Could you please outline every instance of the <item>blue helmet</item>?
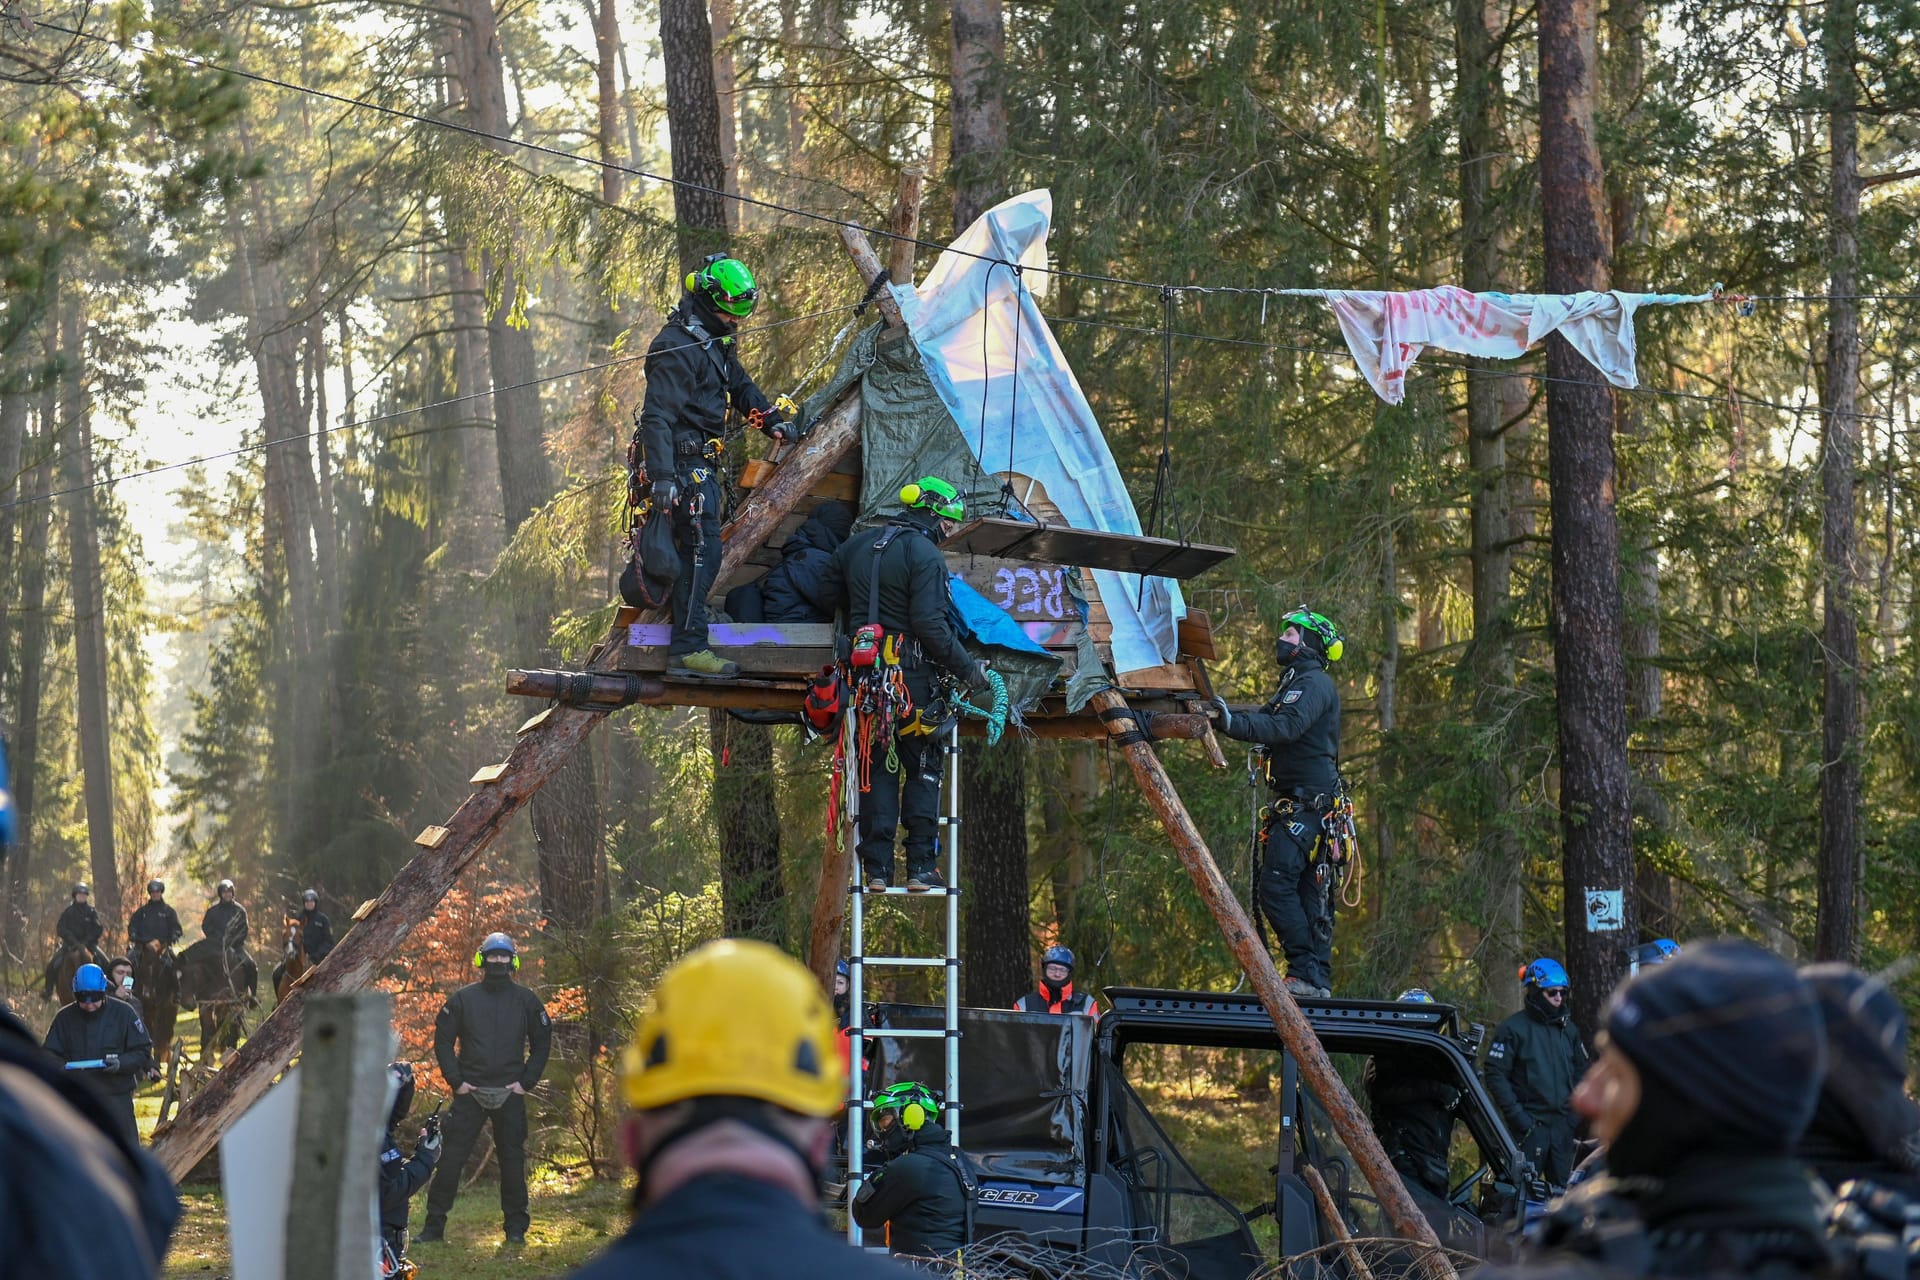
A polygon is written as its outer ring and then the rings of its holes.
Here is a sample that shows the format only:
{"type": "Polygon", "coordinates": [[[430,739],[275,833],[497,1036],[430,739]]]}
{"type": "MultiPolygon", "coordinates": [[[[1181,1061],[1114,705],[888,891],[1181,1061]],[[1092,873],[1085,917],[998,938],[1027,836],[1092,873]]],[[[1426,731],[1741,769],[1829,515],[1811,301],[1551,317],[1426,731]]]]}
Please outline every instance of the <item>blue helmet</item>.
{"type": "Polygon", "coordinates": [[[1555,959],[1541,957],[1531,962],[1522,969],[1519,976],[1523,986],[1538,988],[1542,990],[1565,989],[1571,985],[1565,968],[1555,959]]]}
{"type": "Polygon", "coordinates": [[[108,980],[100,965],[89,963],[79,967],[76,971],[72,983],[72,991],[77,995],[84,993],[96,993],[104,996],[109,988],[108,980]]]}
{"type": "Polygon", "coordinates": [[[1065,966],[1070,972],[1074,969],[1075,961],[1074,953],[1066,946],[1057,944],[1047,948],[1043,953],[1042,965],[1059,964],[1065,966]]]}
{"type": "Polygon", "coordinates": [[[835,971],[837,976],[846,977],[850,978],[851,970],[849,962],[845,959],[838,959],[836,963],[835,971]]]}
{"type": "Polygon", "coordinates": [[[1405,1003],[1430,1004],[1436,1003],[1435,999],[1429,992],[1422,988],[1414,987],[1403,991],[1395,997],[1396,1002],[1405,1003]]]}
{"type": "Polygon", "coordinates": [[[1631,973],[1638,973],[1642,967],[1663,964],[1681,953],[1681,947],[1671,939],[1661,938],[1628,949],[1627,954],[1631,973]]]}
{"type": "Polygon", "coordinates": [[[486,955],[503,953],[512,958],[512,967],[517,971],[520,967],[520,960],[514,940],[504,932],[496,932],[488,934],[474,955],[473,962],[476,968],[483,967],[486,955]]]}

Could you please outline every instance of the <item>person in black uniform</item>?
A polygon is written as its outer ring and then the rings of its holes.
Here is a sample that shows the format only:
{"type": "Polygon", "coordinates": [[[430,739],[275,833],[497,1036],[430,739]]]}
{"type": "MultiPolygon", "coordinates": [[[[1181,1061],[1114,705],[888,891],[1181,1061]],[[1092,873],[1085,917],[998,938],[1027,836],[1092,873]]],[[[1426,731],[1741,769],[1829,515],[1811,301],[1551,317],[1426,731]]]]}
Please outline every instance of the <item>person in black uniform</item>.
{"type": "Polygon", "coordinates": [[[719,658],[707,645],[707,599],[721,562],[721,484],[719,474],[726,418],[730,406],[777,442],[789,438],[794,403],[785,396],[771,403],[744,370],[736,354],[734,332],[757,305],[757,288],[748,267],[734,258],[714,254],[686,278],[684,296],[652,343],[645,359],[646,391],[635,434],[651,483],[650,497],[657,510],[671,512],[682,565],[670,597],[674,628],[669,653],[671,675],[728,679],[738,674],[737,665],[719,658]]]}
{"type": "MultiPolygon", "coordinates": [[[[330,918],[320,909],[317,891],[310,888],[303,892],[302,907],[299,917],[308,967],[317,966],[334,947],[330,918]]],[[[284,958],[276,966],[272,975],[272,983],[276,991],[288,965],[284,958]]]]}
{"type": "Polygon", "coordinates": [[[395,1100],[390,1109],[379,1158],[378,1199],[382,1240],[396,1262],[406,1256],[410,1198],[427,1184],[444,1140],[436,1124],[421,1130],[411,1158],[399,1149],[394,1133],[411,1112],[416,1090],[415,1076],[411,1063],[395,1062],[388,1067],[396,1087],[395,1100]]]}
{"type": "Polygon", "coordinates": [[[163,881],[154,878],[147,885],[148,899],[129,917],[128,936],[130,949],[145,945],[158,952],[173,946],[184,936],[184,930],[175,909],[164,899],[165,886],[163,881]]]}
{"type": "Polygon", "coordinates": [[[876,527],[853,534],[836,552],[825,579],[844,616],[856,682],[877,681],[891,689],[896,670],[911,702],[890,725],[893,751],[885,750],[884,733],[862,730],[866,740],[875,744],[860,766],[871,787],[858,795],[857,846],[869,891],[883,891],[893,884],[896,834],[904,821],[907,890],[920,893],[947,887],[937,868],[935,845],[942,761],[940,731],[946,718],[935,684],[935,669],[943,669],[970,688],[988,685],[987,666],[970,656],[952,626],[947,563],[937,544],[964,515],[964,503],[952,484],[931,475],[900,490],[903,512],[876,527]],[[872,626],[882,629],[885,637],[873,643],[862,642],[872,626]]]}
{"type": "Polygon", "coordinates": [[[73,979],[74,1003],[55,1013],[44,1044],[64,1064],[100,1064],[74,1067],[98,1089],[123,1136],[134,1146],[140,1145],[132,1097],[142,1075],[152,1063],[152,1042],[138,1014],[127,1004],[109,997],[107,976],[98,965],[83,965],[73,979]]]}
{"type": "Polygon", "coordinates": [[[250,996],[257,996],[257,965],[245,947],[251,932],[246,909],[238,903],[234,881],[223,878],[216,887],[216,900],[203,915],[202,926],[204,940],[219,950],[226,973],[237,973],[250,996]]]}
{"type": "Polygon", "coordinates": [[[852,1216],[860,1226],[871,1229],[886,1226],[891,1253],[909,1258],[953,1260],[970,1240],[974,1179],[964,1155],[958,1151],[946,1129],[938,1123],[938,1103],[926,1086],[909,1081],[895,1084],[874,1097],[871,1112],[876,1135],[868,1144],[868,1151],[881,1166],[865,1178],[852,1207],[852,1216]]]}
{"type": "Polygon", "coordinates": [[[1570,1099],[1589,1062],[1578,1031],[1570,1019],[1567,973],[1557,961],[1542,957],[1521,969],[1524,1008],[1501,1022],[1490,1042],[1482,1074],[1489,1092],[1519,1146],[1549,1185],[1563,1188],[1572,1175],[1576,1121],[1570,1099]]]}
{"type": "Polygon", "coordinates": [[[1076,959],[1070,948],[1055,944],[1043,952],[1039,989],[1020,998],[1013,1007],[1017,1011],[1057,1014],[1083,1014],[1098,1020],[1099,1008],[1091,995],[1075,992],[1072,979],[1076,959]]]}
{"type": "Polygon", "coordinates": [[[1829,1070],[1811,1120],[1795,1151],[1835,1193],[1848,1181],[1862,1179],[1912,1200],[1920,1200],[1920,1109],[1906,1091],[1909,1027],[1900,1002],[1881,980],[1846,964],[1830,963],[1803,967],[1799,973],[1820,1003],[1828,1051],[1829,1070]]]}
{"type": "Polygon", "coordinates": [[[1280,943],[1287,962],[1286,986],[1297,996],[1326,997],[1331,994],[1331,951],[1340,854],[1324,837],[1326,820],[1336,804],[1341,706],[1339,693],[1326,668],[1343,656],[1344,643],[1332,621],[1302,606],[1287,616],[1275,650],[1282,677],[1275,695],[1259,711],[1234,711],[1219,697],[1212,699],[1222,734],[1263,748],[1271,802],[1264,810],[1260,841],[1264,851],[1258,885],[1261,909],[1280,943]]]}
{"type": "MultiPolygon", "coordinates": [[[[1451,1133],[1462,1096],[1461,1089],[1435,1073],[1432,1059],[1422,1054],[1378,1054],[1368,1060],[1362,1076],[1375,1130],[1394,1167],[1407,1179],[1407,1185],[1437,1230],[1444,1233],[1446,1216],[1444,1202],[1449,1190],[1451,1133]],[[1433,1201],[1422,1197],[1422,1193],[1439,1199],[1438,1214],[1433,1201]]],[[[1412,988],[1395,997],[1397,1002],[1431,1004],[1435,999],[1424,989],[1412,988]]]]}
{"type": "Polygon", "coordinates": [[[539,996],[513,979],[521,963],[515,943],[505,933],[488,934],[473,960],[484,973],[482,980],[459,989],[449,998],[436,1019],[434,1049],[442,1074],[455,1095],[445,1127],[446,1151],[430,1189],[421,1243],[443,1240],[445,1219],[457,1195],[464,1167],[483,1126],[490,1121],[500,1176],[500,1197],[506,1243],[523,1244],[530,1223],[526,1182],[527,1092],[539,1084],[549,1059],[552,1037],[550,1019],[539,996]]]}
{"type": "Polygon", "coordinates": [[[44,972],[43,999],[52,999],[56,973],[64,953],[70,949],[79,951],[95,965],[104,965],[106,958],[98,946],[105,929],[90,901],[90,887],[84,883],[77,883],[72,887],[70,903],[63,911],[56,924],[56,946],[44,972]]]}
{"type": "Polygon", "coordinates": [[[819,503],[780,548],[781,562],[755,582],[745,584],[728,593],[726,605],[729,614],[736,622],[832,622],[840,601],[827,588],[831,557],[850,534],[855,512],[845,503],[831,500],[819,503]]]}
{"type": "Polygon", "coordinates": [[[1695,946],[1665,964],[1645,969],[1613,993],[1597,1043],[1599,1055],[1577,1089],[1572,1103],[1606,1149],[1609,1173],[1573,1188],[1535,1229],[1536,1257],[1515,1268],[1480,1272],[1481,1277],[1710,1276],[1814,1277],[1830,1275],[1830,1259],[1814,1183],[1790,1152],[1812,1116],[1827,1060],[1818,1002],[1787,962],[1747,942],[1721,941],[1695,946]]]}
{"type": "Polygon", "coordinates": [[[855,1250],[825,1226],[820,1211],[821,1183],[832,1141],[831,1120],[845,1105],[847,1093],[831,1008],[811,973],[777,948],[758,941],[726,939],[698,948],[663,974],[620,1061],[621,1093],[629,1110],[621,1124],[622,1149],[637,1173],[632,1226],[618,1242],[574,1274],[575,1280],[768,1280],[904,1280],[909,1273],[896,1264],[855,1250]]]}

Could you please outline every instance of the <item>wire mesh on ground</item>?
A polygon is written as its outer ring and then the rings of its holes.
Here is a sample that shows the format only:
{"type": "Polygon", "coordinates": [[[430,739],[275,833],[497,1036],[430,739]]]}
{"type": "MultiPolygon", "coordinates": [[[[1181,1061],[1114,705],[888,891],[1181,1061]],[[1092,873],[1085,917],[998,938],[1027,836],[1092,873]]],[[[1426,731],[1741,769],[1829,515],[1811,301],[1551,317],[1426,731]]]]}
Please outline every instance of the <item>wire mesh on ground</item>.
{"type": "MultiPolygon", "coordinates": [[[[1117,1228],[1087,1231],[1084,1245],[1077,1243],[1082,1232],[1063,1233],[1063,1241],[1057,1243],[1013,1233],[990,1237],[967,1248],[960,1263],[949,1260],[915,1260],[917,1268],[930,1275],[966,1276],[969,1280],[1191,1280],[1188,1260],[1176,1250],[1144,1238],[1149,1233],[1117,1228]]],[[[1480,1262],[1471,1255],[1394,1237],[1359,1237],[1344,1242],[1336,1241],[1283,1258],[1250,1273],[1247,1280],[1315,1280],[1334,1272],[1353,1275],[1350,1258],[1356,1254],[1376,1280],[1428,1280],[1427,1261],[1437,1254],[1444,1254],[1461,1273],[1480,1262]]]]}

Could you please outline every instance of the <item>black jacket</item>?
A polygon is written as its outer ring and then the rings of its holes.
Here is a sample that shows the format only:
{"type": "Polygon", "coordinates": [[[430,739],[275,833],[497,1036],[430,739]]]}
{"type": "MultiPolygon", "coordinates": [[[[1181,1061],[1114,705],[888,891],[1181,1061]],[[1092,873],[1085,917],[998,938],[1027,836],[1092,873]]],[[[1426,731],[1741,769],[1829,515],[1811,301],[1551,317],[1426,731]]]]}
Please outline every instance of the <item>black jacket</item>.
{"type": "Polygon", "coordinates": [[[104,928],[94,907],[90,904],[70,903],[59,917],[56,928],[57,938],[63,943],[76,945],[90,950],[96,948],[104,932],[104,928]]]}
{"type": "Polygon", "coordinates": [[[878,527],[854,533],[834,554],[822,588],[830,588],[845,616],[845,631],[850,634],[869,621],[869,600],[876,563],[875,545],[892,529],[894,533],[884,550],[878,553],[878,620],[889,633],[913,637],[927,662],[945,668],[963,681],[970,681],[976,668],[952,625],[947,561],[935,544],[931,520],[913,512],[878,527]]]}
{"type": "Polygon", "coordinates": [[[380,1153],[378,1191],[380,1223],[383,1234],[389,1234],[407,1229],[409,1218],[409,1201],[429,1180],[437,1158],[436,1154],[417,1147],[411,1159],[400,1151],[389,1134],[380,1153]]]}
{"type": "Polygon", "coordinates": [[[732,339],[711,337],[693,316],[688,303],[675,310],[650,346],[645,360],[646,392],[636,429],[650,478],[660,479],[676,475],[675,439],[703,440],[722,436],[729,405],[742,413],[771,411],[771,404],[741,366],[732,339]]]}
{"type": "Polygon", "coordinates": [[[623,1237],[597,1258],[572,1274],[574,1280],[817,1280],[906,1280],[912,1273],[896,1263],[858,1251],[828,1229],[821,1215],[775,1185],[741,1175],[713,1174],[687,1182],[641,1212],[623,1237]]]}
{"type": "Polygon", "coordinates": [[[540,1082],[549,1058],[552,1036],[550,1020],[538,995],[510,979],[484,979],[459,989],[448,999],[436,1019],[434,1045],[436,1058],[450,1089],[467,1083],[479,1087],[501,1087],[517,1080],[528,1091],[540,1082]]]}
{"type": "Polygon", "coordinates": [[[1369,1059],[1364,1070],[1364,1081],[1375,1131],[1395,1167],[1441,1198],[1449,1191],[1449,1153],[1453,1121],[1462,1097],[1460,1089],[1433,1074],[1426,1056],[1381,1054],[1369,1059]]]}
{"type": "Polygon", "coordinates": [[[300,917],[302,923],[304,945],[309,964],[318,964],[335,946],[329,918],[316,908],[310,912],[303,910],[300,917]]]}
{"type": "Polygon", "coordinates": [[[893,1254],[923,1258],[949,1257],[966,1245],[970,1179],[964,1167],[964,1157],[953,1147],[945,1128],[929,1122],[914,1136],[912,1149],[895,1157],[865,1179],[851,1211],[856,1222],[866,1228],[889,1225],[889,1244],[893,1254]]]}
{"type": "Polygon", "coordinates": [[[243,949],[248,938],[250,929],[246,911],[237,901],[225,902],[216,900],[203,915],[202,926],[204,936],[226,950],[243,949]]]}
{"type": "Polygon", "coordinates": [[[172,1181],[150,1155],[131,1142],[104,1102],[77,1077],[84,1073],[62,1071],[18,1019],[0,1008],[0,1200],[0,1272],[8,1275],[110,1278],[156,1275],[181,1209],[172,1181]]]}
{"type": "Polygon", "coordinates": [[[841,601],[833,585],[832,557],[848,536],[853,513],[840,503],[823,504],[799,526],[783,546],[781,562],[760,580],[765,622],[831,622],[841,601]]]}
{"type": "Polygon", "coordinates": [[[91,1069],[74,1073],[90,1080],[105,1093],[116,1095],[132,1094],[145,1070],[152,1065],[152,1043],[138,1013],[124,1001],[108,998],[95,1013],[86,1013],[77,1005],[68,1006],[55,1013],[44,1044],[63,1064],[100,1059],[109,1053],[119,1055],[119,1066],[114,1070],[91,1069]]]}
{"type": "Polygon", "coordinates": [[[184,930],[175,909],[164,901],[157,903],[149,901],[136,910],[129,919],[128,936],[130,944],[136,947],[156,940],[170,947],[184,936],[184,930]]]}
{"type": "Polygon", "coordinates": [[[1227,736],[1269,747],[1268,782],[1277,794],[1330,794],[1335,786],[1340,732],[1341,706],[1338,690],[1320,658],[1308,652],[1287,667],[1274,697],[1259,711],[1235,713],[1227,736]]]}
{"type": "Polygon", "coordinates": [[[1556,1025],[1530,1005],[1500,1023],[1489,1045],[1482,1073],[1486,1085],[1516,1141],[1523,1142],[1528,1131],[1538,1124],[1571,1119],[1571,1093],[1587,1067],[1588,1055],[1570,1018],[1560,1014],[1556,1025]]]}

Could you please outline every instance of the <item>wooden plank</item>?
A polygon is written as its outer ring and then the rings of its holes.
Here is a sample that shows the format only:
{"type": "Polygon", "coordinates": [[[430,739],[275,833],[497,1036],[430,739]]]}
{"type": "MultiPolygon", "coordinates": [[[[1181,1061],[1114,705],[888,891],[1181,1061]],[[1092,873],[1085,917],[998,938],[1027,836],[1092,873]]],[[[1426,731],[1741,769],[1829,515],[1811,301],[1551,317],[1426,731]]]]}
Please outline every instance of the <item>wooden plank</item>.
{"type": "MultiPolygon", "coordinates": [[[[830,472],[817,481],[809,496],[822,500],[835,500],[857,504],[859,496],[859,477],[830,472]]],[[[753,490],[762,486],[777,470],[774,463],[766,459],[753,459],[746,464],[737,483],[742,490],[753,490]]]]}
{"type": "MultiPolygon", "coordinates": [[[[835,651],[831,646],[759,645],[735,646],[714,644],[709,647],[718,657],[737,663],[743,675],[785,677],[805,680],[835,660],[835,651]]],[[[671,659],[667,646],[629,646],[621,647],[618,658],[619,670],[648,674],[665,673],[671,659]]]]}
{"type": "Polygon", "coordinates": [[[1113,679],[1120,688],[1192,693],[1197,692],[1193,672],[1183,664],[1175,663],[1117,673],[1113,679]]]}
{"type": "MultiPolygon", "coordinates": [[[[769,646],[777,647],[832,648],[834,641],[834,626],[830,623],[733,623],[711,623],[708,628],[709,643],[716,647],[769,646]]],[[[628,626],[626,644],[632,647],[666,646],[671,640],[671,625],[667,623],[635,623],[628,626]]]]}
{"type": "Polygon", "coordinates": [[[516,731],[516,736],[524,736],[544,726],[551,716],[552,708],[537,713],[522,724],[516,731]]]}
{"type": "Polygon", "coordinates": [[[1078,609],[1066,587],[1066,570],[1057,565],[1035,564],[982,556],[949,554],[949,567],[985,598],[1018,622],[1079,623],[1078,609]]]}
{"type": "Polygon", "coordinates": [[[470,777],[470,785],[483,785],[495,782],[504,774],[508,766],[505,762],[481,767],[470,777]]]}
{"type": "Polygon", "coordinates": [[[977,517],[961,525],[941,546],[950,553],[967,553],[1181,579],[1193,578],[1236,554],[1232,548],[1092,530],[995,517],[977,517]]]}
{"type": "MultiPolygon", "coordinates": [[[[1308,1020],[1285,989],[1273,959],[1221,871],[1150,743],[1134,742],[1121,747],[1146,799],[1159,817],[1200,896],[1274,1024],[1281,1041],[1298,1061],[1302,1079],[1311,1089],[1372,1189],[1394,1231],[1435,1251],[1426,1269],[1429,1280],[1458,1280],[1432,1228],[1393,1167],[1373,1129],[1331,1061],[1308,1020]]],[[[1095,695],[1091,704],[1097,711],[1130,712],[1126,699],[1110,690],[1095,695]]],[[[1133,719],[1121,716],[1109,723],[1115,736],[1136,728],[1133,719]]]]}
{"type": "Polygon", "coordinates": [[[287,1213],[285,1280],[364,1280],[378,1247],[373,1216],[367,1209],[378,1196],[380,1139],[386,1128],[386,1070],[392,1037],[391,998],[382,991],[317,998],[303,1028],[298,1110],[290,1202],[299,1211],[287,1213]]]}
{"type": "Polygon", "coordinates": [[[415,837],[414,844],[425,849],[432,850],[440,848],[447,840],[451,834],[449,828],[437,825],[429,825],[415,837]]]}
{"type": "Polygon", "coordinates": [[[1189,609],[1187,615],[1178,624],[1178,647],[1180,653],[1206,660],[1215,660],[1217,656],[1210,619],[1204,611],[1189,609]]]}

